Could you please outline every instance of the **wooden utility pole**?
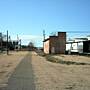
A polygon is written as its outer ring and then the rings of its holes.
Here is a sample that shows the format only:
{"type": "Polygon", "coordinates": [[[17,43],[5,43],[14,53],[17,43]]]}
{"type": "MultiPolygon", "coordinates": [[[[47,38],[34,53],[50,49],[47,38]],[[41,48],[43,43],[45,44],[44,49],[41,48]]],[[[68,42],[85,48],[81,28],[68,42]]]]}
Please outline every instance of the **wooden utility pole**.
{"type": "Polygon", "coordinates": [[[19,51],[19,38],[17,33],[17,51],[19,51]]]}
{"type": "Polygon", "coordinates": [[[8,29],[7,32],[7,47],[6,45],[7,49],[7,56],[9,52],[8,43],[8,29]]]}
{"type": "Polygon", "coordinates": [[[21,49],[21,38],[20,40],[20,51],[21,49]]]}
{"type": "Polygon", "coordinates": [[[44,52],[44,47],[45,35],[45,30],[43,30],[43,50],[44,52]]]}
{"type": "Polygon", "coordinates": [[[3,52],[3,44],[2,33],[1,34],[1,52],[3,52]]]}

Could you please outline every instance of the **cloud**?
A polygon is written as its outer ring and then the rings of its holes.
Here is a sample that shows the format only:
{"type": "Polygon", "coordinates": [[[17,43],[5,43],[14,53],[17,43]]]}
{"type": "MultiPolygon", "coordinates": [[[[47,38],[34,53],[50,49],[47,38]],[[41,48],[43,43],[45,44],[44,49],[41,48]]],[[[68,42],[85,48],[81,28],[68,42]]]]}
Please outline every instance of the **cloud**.
{"type": "Polygon", "coordinates": [[[25,40],[38,40],[42,39],[42,36],[30,35],[20,35],[19,38],[25,40]]]}
{"type": "MultiPolygon", "coordinates": [[[[24,40],[36,40],[43,39],[43,37],[42,36],[34,35],[19,35],[18,38],[24,40]]],[[[17,36],[16,35],[12,35],[14,36],[11,36],[12,40],[17,40],[17,36]]]]}
{"type": "MultiPolygon", "coordinates": [[[[34,42],[36,46],[37,44],[39,46],[40,45],[41,46],[43,40],[43,36],[35,35],[18,35],[18,38],[22,40],[22,44],[28,45],[29,42],[34,42]]],[[[14,36],[11,36],[12,41],[13,40],[17,40],[17,36],[16,35],[12,35],[14,36]]]]}

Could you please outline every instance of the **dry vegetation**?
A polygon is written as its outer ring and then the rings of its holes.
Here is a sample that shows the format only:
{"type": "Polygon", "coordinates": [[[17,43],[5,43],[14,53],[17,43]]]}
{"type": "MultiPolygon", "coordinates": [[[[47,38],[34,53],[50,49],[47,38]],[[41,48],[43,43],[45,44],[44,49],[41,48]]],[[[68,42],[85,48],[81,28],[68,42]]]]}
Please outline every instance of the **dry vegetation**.
{"type": "Polygon", "coordinates": [[[75,55],[47,55],[45,56],[48,61],[54,62],[62,64],[73,65],[90,65],[90,57],[83,56],[75,55]]]}

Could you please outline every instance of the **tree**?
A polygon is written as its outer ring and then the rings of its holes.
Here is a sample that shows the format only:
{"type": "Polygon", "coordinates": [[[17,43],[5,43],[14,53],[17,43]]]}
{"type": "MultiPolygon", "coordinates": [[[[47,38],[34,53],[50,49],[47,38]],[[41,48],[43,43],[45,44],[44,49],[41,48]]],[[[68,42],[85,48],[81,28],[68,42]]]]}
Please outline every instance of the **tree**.
{"type": "Polygon", "coordinates": [[[28,46],[29,50],[34,50],[35,47],[33,42],[29,42],[28,46]]]}

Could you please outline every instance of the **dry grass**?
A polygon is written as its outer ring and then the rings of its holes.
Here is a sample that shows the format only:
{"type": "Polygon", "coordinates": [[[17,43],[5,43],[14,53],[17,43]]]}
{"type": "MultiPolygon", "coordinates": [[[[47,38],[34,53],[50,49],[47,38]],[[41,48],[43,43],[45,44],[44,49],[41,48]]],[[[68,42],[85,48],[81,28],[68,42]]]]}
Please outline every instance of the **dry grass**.
{"type": "Polygon", "coordinates": [[[71,65],[90,65],[89,63],[81,62],[69,61],[67,59],[67,61],[62,58],[63,59],[59,58],[56,58],[52,56],[54,55],[47,55],[45,56],[47,60],[53,62],[62,64],[71,65]]]}

